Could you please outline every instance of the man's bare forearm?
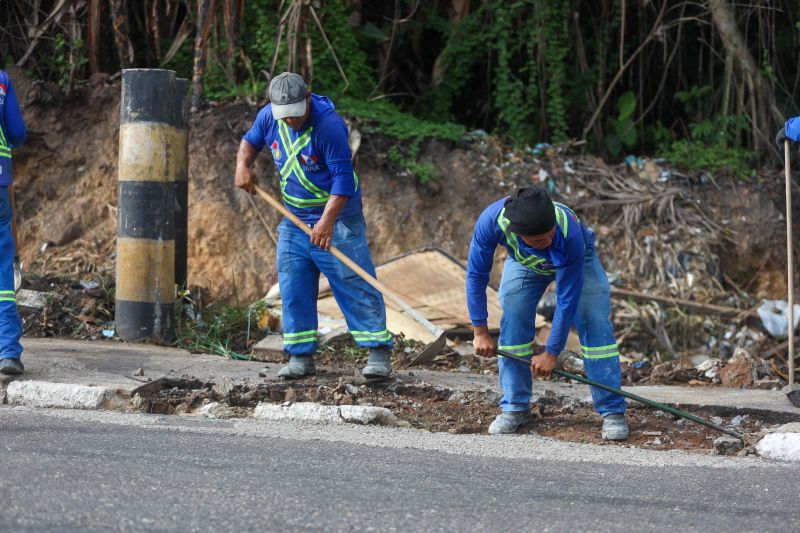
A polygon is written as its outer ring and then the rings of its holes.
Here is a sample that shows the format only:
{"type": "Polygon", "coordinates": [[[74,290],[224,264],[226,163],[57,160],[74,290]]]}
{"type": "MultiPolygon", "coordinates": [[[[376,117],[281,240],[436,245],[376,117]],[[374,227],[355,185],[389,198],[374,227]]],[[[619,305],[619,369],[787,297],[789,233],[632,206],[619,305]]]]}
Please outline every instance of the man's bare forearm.
{"type": "Polygon", "coordinates": [[[341,195],[331,195],[325,206],[324,210],[319,222],[324,224],[329,223],[331,224],[335,222],[339,214],[346,204],[349,197],[341,195]]]}
{"type": "Polygon", "coordinates": [[[259,153],[249,142],[243,139],[240,143],[236,158],[237,166],[242,166],[245,168],[250,168],[253,164],[259,153]]]}

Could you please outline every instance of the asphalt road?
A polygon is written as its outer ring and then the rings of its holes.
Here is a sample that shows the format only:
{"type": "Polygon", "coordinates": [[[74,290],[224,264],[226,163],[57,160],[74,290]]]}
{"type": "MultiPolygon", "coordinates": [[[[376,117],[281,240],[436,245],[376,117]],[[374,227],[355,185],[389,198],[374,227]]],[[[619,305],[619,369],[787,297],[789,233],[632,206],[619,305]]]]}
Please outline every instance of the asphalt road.
{"type": "MultiPolygon", "coordinates": [[[[530,458],[510,457],[503,442],[487,436],[467,441],[448,435],[434,436],[445,448],[450,443],[478,443],[482,452],[449,453],[416,445],[416,432],[384,433],[356,426],[336,429],[336,435],[323,427],[270,426],[254,421],[235,422],[176,417],[150,417],[109,413],[77,414],[61,411],[0,407],[0,531],[501,531],[520,530],[553,531],[744,531],[797,530],[800,525],[800,467],[759,461],[742,468],[742,459],[727,459],[721,463],[681,464],[681,455],[670,464],[637,464],[606,457],[596,447],[570,448],[572,454],[585,449],[585,462],[546,457],[530,458]],[[504,457],[492,457],[493,446],[504,457]]],[[[512,445],[538,442],[512,439],[512,445]]]]}

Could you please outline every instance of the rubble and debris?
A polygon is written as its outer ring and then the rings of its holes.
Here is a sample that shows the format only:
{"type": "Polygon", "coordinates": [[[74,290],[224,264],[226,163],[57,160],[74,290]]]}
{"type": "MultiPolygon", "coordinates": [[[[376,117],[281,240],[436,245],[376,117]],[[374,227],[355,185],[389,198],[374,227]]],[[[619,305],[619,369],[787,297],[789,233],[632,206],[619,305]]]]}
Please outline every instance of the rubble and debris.
{"type": "Polygon", "coordinates": [[[800,423],[795,422],[778,427],[769,431],[755,446],[756,452],[763,457],[767,458],[787,461],[800,462],[800,423]]]}
{"type": "Polygon", "coordinates": [[[730,426],[735,427],[741,426],[742,424],[748,420],[748,415],[738,415],[734,417],[733,417],[730,422],[730,426]]]}
{"type": "Polygon", "coordinates": [[[736,348],[734,354],[724,367],[721,368],[719,372],[720,380],[723,386],[731,388],[743,388],[752,384],[758,377],[754,360],[751,354],[742,348],[736,348]]]}
{"type": "Polygon", "coordinates": [[[25,289],[20,289],[17,293],[16,298],[19,306],[37,309],[44,309],[48,304],[48,299],[52,299],[58,297],[53,293],[36,291],[25,289]]]}
{"type": "Polygon", "coordinates": [[[714,453],[717,455],[732,455],[743,449],[743,441],[727,435],[718,437],[714,440],[713,445],[714,453]]]}
{"type": "Polygon", "coordinates": [[[701,373],[704,377],[713,382],[717,383],[720,381],[718,378],[720,370],[724,363],[719,359],[711,358],[695,367],[695,369],[701,373]]]}
{"type": "Polygon", "coordinates": [[[794,406],[800,408],[800,384],[794,384],[790,385],[786,385],[782,390],[782,391],[787,397],[794,406]]]}

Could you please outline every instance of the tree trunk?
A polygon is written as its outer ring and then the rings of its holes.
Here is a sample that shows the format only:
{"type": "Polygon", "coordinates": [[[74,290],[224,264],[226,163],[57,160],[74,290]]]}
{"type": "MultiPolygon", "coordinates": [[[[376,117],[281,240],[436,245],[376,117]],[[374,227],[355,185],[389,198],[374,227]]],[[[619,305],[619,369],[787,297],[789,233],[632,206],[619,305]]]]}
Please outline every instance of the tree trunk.
{"type": "Polygon", "coordinates": [[[192,86],[191,111],[195,112],[202,106],[203,100],[203,93],[204,77],[207,55],[207,48],[209,39],[210,31],[213,25],[214,13],[216,4],[215,0],[197,0],[197,22],[194,53],[194,64],[192,86]]]}
{"type": "Polygon", "coordinates": [[[114,35],[114,39],[117,51],[121,69],[129,68],[133,63],[134,57],[133,48],[128,35],[127,14],[126,8],[124,0],[109,0],[110,10],[114,35]]]}
{"type": "Polygon", "coordinates": [[[100,71],[98,56],[100,44],[100,27],[101,7],[100,0],[90,0],[88,5],[87,28],[87,40],[86,40],[90,74],[94,74],[100,71]]]}
{"type": "Polygon", "coordinates": [[[238,42],[237,37],[240,17],[239,4],[239,0],[224,0],[224,21],[226,37],[226,58],[229,70],[231,70],[231,74],[235,77],[235,72],[233,68],[233,63],[237,53],[238,42]]]}
{"type": "Polygon", "coordinates": [[[159,0],[152,0],[152,1],[148,15],[148,23],[149,31],[152,41],[153,51],[156,61],[160,62],[162,55],[161,28],[160,13],[160,4],[159,0]]]}
{"type": "Polygon", "coordinates": [[[709,6],[713,22],[722,40],[727,56],[732,59],[739,72],[736,83],[743,84],[746,89],[746,98],[750,100],[749,105],[746,103],[743,107],[749,110],[752,133],[751,145],[758,150],[772,148],[771,135],[772,130],[782,124],[785,119],[775,104],[774,93],[772,85],[763,75],[746,42],[737,25],[733,10],[726,0],[709,0],[709,6]]]}

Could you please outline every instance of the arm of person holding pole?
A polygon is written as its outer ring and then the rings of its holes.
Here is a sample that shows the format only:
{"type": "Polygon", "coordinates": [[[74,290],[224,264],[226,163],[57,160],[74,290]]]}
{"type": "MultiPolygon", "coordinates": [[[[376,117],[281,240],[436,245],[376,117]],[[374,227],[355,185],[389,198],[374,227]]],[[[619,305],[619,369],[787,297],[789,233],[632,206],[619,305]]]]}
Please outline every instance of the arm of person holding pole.
{"type": "MultiPolygon", "coordinates": [[[[311,238],[312,244],[328,250],[332,242],[334,224],[340,212],[347,202],[349,196],[331,194],[320,219],[313,227],[311,238]]],[[[243,138],[238,151],[235,178],[235,185],[251,194],[256,194],[255,187],[257,183],[256,175],[251,168],[259,153],[258,149],[243,138]]]]}

